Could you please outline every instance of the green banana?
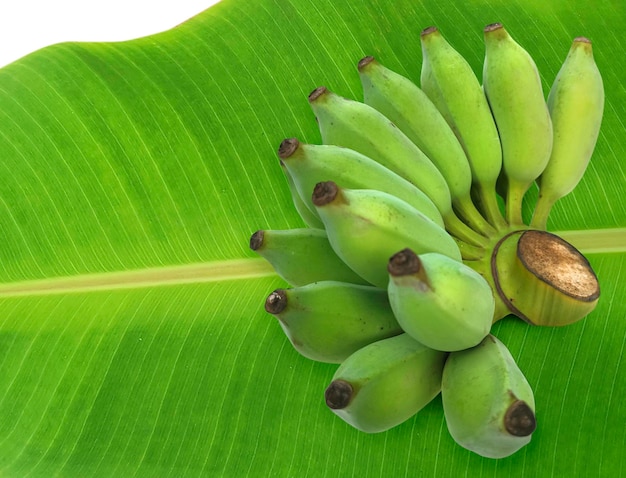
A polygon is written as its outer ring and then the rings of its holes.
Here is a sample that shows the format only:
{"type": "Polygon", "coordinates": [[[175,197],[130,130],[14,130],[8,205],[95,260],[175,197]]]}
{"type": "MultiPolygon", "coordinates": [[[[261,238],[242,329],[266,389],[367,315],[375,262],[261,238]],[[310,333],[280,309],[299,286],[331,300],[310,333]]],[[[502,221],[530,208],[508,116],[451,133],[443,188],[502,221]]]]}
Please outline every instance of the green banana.
{"type": "Polygon", "coordinates": [[[300,286],[323,280],[332,280],[357,284],[367,284],[367,282],[348,267],[334,252],[329,242],[325,231],[320,229],[306,228],[299,229],[279,230],[258,230],[250,237],[250,248],[267,260],[284,280],[292,286],[300,286]]]}
{"type": "Polygon", "coordinates": [[[482,456],[490,458],[501,458],[511,455],[529,442],[536,425],[534,396],[531,387],[504,344],[492,335],[488,335],[480,344],[473,348],[451,353],[447,359],[443,372],[441,393],[445,418],[449,432],[458,444],[482,456]]]}
{"type": "Polygon", "coordinates": [[[466,349],[477,345],[489,333],[494,316],[495,302],[491,287],[481,275],[462,263],[437,253],[426,253],[419,256],[409,249],[404,249],[390,258],[388,266],[389,276],[388,294],[391,307],[402,329],[416,340],[433,349],[450,352],[466,349]]]}
{"type": "Polygon", "coordinates": [[[471,229],[456,216],[453,210],[449,187],[441,173],[428,157],[401,131],[389,119],[373,108],[365,104],[338,96],[324,87],[318,87],[309,96],[309,102],[316,116],[322,137],[324,143],[346,147],[359,152],[398,174],[423,191],[432,201],[440,212],[449,231],[463,241],[480,246],[485,244],[485,238],[471,229]]]}
{"type": "Polygon", "coordinates": [[[573,190],[582,177],[592,155],[599,133],[604,107],[604,91],[602,78],[593,57],[592,44],[587,38],[579,37],[574,39],[566,59],[555,79],[550,91],[547,101],[554,129],[554,140],[552,153],[547,166],[538,180],[539,186],[539,197],[531,224],[537,228],[545,229],[548,216],[554,203],[573,190]]]}
{"type": "Polygon", "coordinates": [[[277,289],[268,296],[265,305],[266,312],[275,315],[294,348],[302,355],[313,360],[330,363],[341,363],[350,355],[370,343],[403,333],[390,308],[385,290],[373,287],[330,281],[321,281],[304,286],[290,289],[277,289]]]}
{"type": "Polygon", "coordinates": [[[358,67],[364,95],[364,103],[376,109],[389,119],[428,156],[444,177],[450,190],[453,206],[476,229],[482,232],[493,233],[493,228],[487,223],[476,209],[470,197],[472,174],[465,152],[448,123],[434,104],[417,85],[407,78],[385,67],[372,56],[367,56],[360,60],[358,67]]]}
{"type": "Polygon", "coordinates": [[[285,175],[294,206],[305,224],[312,228],[323,229],[324,227],[316,212],[309,209],[299,193],[292,177],[287,169],[283,166],[282,168],[285,175]]]}
{"type": "Polygon", "coordinates": [[[509,224],[522,225],[522,199],[529,188],[544,170],[550,157],[553,138],[552,124],[543,93],[540,76],[535,63],[529,53],[517,43],[499,22],[484,27],[484,39],[486,50],[483,72],[483,87],[497,127],[502,148],[503,168],[507,186],[506,199],[506,217],[509,224]]]}
{"type": "Polygon", "coordinates": [[[355,190],[339,188],[334,182],[328,181],[317,184],[314,190],[312,200],[326,228],[330,244],[339,257],[358,274],[373,285],[386,289],[388,282],[387,263],[390,256],[401,248],[410,247],[417,252],[440,252],[460,262],[461,254],[455,241],[446,231],[405,202],[387,193],[374,190],[355,190]]]}
{"type": "Polygon", "coordinates": [[[443,215],[451,209],[450,191],[444,178],[429,158],[386,117],[368,105],[341,97],[323,87],[318,87],[308,97],[312,109],[316,116],[324,144],[343,146],[359,152],[369,157],[408,180],[429,196],[443,215]]]}
{"type": "Polygon", "coordinates": [[[291,176],[301,196],[317,216],[317,212],[311,201],[311,194],[315,186],[319,182],[330,180],[340,184],[344,187],[354,189],[374,189],[389,193],[407,202],[443,228],[444,223],[440,213],[432,201],[422,191],[400,176],[364,155],[348,148],[332,145],[325,145],[303,144],[294,138],[284,139],[279,148],[279,157],[291,176]]]}
{"type": "Polygon", "coordinates": [[[495,191],[496,183],[502,167],[502,153],[497,129],[484,93],[470,65],[445,39],[436,27],[428,27],[421,32],[421,41],[423,56],[421,76],[421,88],[438,108],[449,123],[464,149],[472,172],[473,187],[483,213],[493,226],[503,229],[507,227],[499,208],[495,191]]]}
{"type": "Polygon", "coordinates": [[[409,419],[430,402],[440,391],[442,370],[447,353],[431,349],[416,341],[406,334],[394,337],[378,341],[364,347],[352,354],[340,365],[325,392],[325,402],[333,412],[349,424],[362,431],[369,433],[383,432],[409,419]]]}

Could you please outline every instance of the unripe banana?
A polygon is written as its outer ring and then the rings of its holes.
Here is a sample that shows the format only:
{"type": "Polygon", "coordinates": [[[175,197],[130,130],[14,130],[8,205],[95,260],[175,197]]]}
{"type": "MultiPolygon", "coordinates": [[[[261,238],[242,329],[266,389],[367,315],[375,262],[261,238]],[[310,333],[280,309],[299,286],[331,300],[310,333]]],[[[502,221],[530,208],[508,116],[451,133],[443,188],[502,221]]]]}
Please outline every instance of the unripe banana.
{"type": "Polygon", "coordinates": [[[559,72],[551,88],[547,101],[554,129],[554,139],[552,153],[547,166],[539,179],[539,198],[532,221],[533,227],[544,229],[552,206],[555,202],[573,190],[582,177],[592,155],[599,133],[604,107],[604,91],[602,78],[593,57],[592,44],[587,38],[579,37],[574,40],[566,59],[559,72]]]}
{"type": "Polygon", "coordinates": [[[292,286],[300,286],[319,281],[332,280],[357,284],[367,284],[367,282],[348,267],[334,252],[329,242],[325,231],[320,229],[303,228],[299,229],[279,230],[259,230],[250,237],[250,248],[267,260],[284,280],[292,286]]]}
{"type": "Polygon", "coordinates": [[[292,177],[301,196],[317,216],[317,212],[311,201],[311,193],[317,183],[331,180],[347,188],[354,189],[375,189],[394,195],[408,203],[442,227],[444,227],[444,222],[436,206],[422,191],[400,176],[373,160],[351,149],[333,145],[325,145],[303,144],[293,137],[282,141],[279,150],[279,156],[292,177]]]}
{"type": "Polygon", "coordinates": [[[332,181],[318,183],[314,189],[312,201],[325,225],[329,241],[334,250],[343,261],[358,274],[372,284],[386,289],[388,282],[387,263],[390,256],[399,250],[409,247],[419,253],[428,252],[438,252],[460,261],[461,255],[456,242],[446,231],[405,202],[389,194],[374,190],[353,190],[340,188],[332,181]]]}
{"type": "Polygon", "coordinates": [[[388,291],[391,307],[402,329],[416,340],[433,349],[452,352],[476,346],[489,332],[493,319],[495,302],[491,288],[481,275],[462,263],[437,253],[426,253],[419,256],[409,249],[404,249],[391,257],[388,267],[390,277],[388,291]]]}
{"type": "Polygon", "coordinates": [[[444,177],[449,187],[454,207],[478,230],[489,232],[493,230],[474,207],[470,194],[472,175],[465,153],[456,136],[438,109],[423,91],[409,79],[385,67],[370,55],[359,61],[358,67],[364,95],[364,103],[378,110],[390,120],[429,157],[444,177]]]}
{"type": "Polygon", "coordinates": [[[492,335],[488,335],[480,344],[473,348],[451,353],[447,359],[443,370],[442,387],[442,399],[445,417],[449,432],[458,444],[482,456],[490,458],[503,458],[514,453],[529,442],[536,425],[534,396],[530,386],[505,345],[492,335]]]}
{"type": "Polygon", "coordinates": [[[293,179],[286,168],[282,167],[284,172],[294,206],[305,224],[312,228],[323,229],[324,227],[316,212],[311,210],[299,194],[293,179]]]}
{"type": "Polygon", "coordinates": [[[467,61],[450,45],[435,27],[429,27],[421,32],[421,41],[423,56],[421,79],[421,88],[439,109],[457,136],[466,153],[472,173],[473,184],[483,212],[494,226],[505,228],[506,225],[499,209],[495,191],[496,183],[502,167],[502,155],[498,132],[485,96],[481,86],[467,61]]]}
{"type": "Polygon", "coordinates": [[[480,246],[485,244],[484,238],[458,219],[453,210],[449,187],[441,173],[428,157],[402,132],[390,120],[373,108],[365,104],[338,96],[324,87],[318,87],[309,96],[309,102],[316,116],[322,137],[324,143],[346,147],[361,153],[400,175],[424,192],[432,201],[440,212],[449,231],[463,241],[480,246]]]}
{"type": "Polygon", "coordinates": [[[277,289],[268,296],[265,305],[266,311],[276,316],[283,330],[296,350],[304,356],[313,360],[330,363],[340,363],[353,353],[365,346],[376,341],[401,334],[402,330],[398,324],[389,305],[385,290],[369,286],[364,286],[331,281],[324,281],[290,289],[277,289]]]}
{"type": "Polygon", "coordinates": [[[510,224],[523,224],[522,215],[522,201],[525,193],[544,170],[550,157],[553,137],[552,124],[543,93],[540,76],[535,63],[528,52],[515,41],[499,22],[485,26],[484,37],[486,51],[483,72],[483,85],[498,131],[502,148],[503,166],[503,173],[506,177],[506,217],[510,224]]]}
{"type": "Polygon", "coordinates": [[[386,117],[368,105],[341,97],[323,87],[318,87],[309,96],[309,101],[317,119],[324,144],[331,144],[350,148],[367,156],[403,177],[423,191],[432,200],[444,216],[451,208],[450,191],[444,178],[427,156],[386,117]]]}
{"type": "Polygon", "coordinates": [[[363,59],[357,64],[364,94],[364,103],[376,109],[395,124],[434,164],[441,173],[446,181],[453,199],[469,195],[471,184],[471,171],[464,152],[458,140],[437,108],[423,91],[409,79],[390,70],[370,56],[363,59]]]}
{"type": "Polygon", "coordinates": [[[406,334],[397,336],[376,342],[364,347],[348,357],[339,367],[325,393],[326,403],[333,412],[349,424],[362,431],[369,433],[383,432],[409,419],[430,402],[440,392],[442,369],[447,353],[433,350],[416,341],[406,334]]]}

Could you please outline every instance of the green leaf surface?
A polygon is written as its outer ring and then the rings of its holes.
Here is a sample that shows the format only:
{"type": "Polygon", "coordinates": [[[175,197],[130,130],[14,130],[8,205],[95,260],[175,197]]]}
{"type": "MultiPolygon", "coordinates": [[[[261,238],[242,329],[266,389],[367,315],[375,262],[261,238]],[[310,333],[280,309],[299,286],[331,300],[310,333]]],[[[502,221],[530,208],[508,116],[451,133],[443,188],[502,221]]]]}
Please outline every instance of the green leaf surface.
{"type": "Polygon", "coordinates": [[[626,209],[622,205],[626,182],[624,123],[626,105],[624,41],[618,35],[626,21],[626,12],[620,2],[508,1],[439,2],[435,1],[226,0],[169,32],[123,43],[65,43],[43,49],[0,70],[0,365],[0,476],[146,476],[275,477],[378,476],[621,476],[626,474],[625,346],[626,342],[626,209]],[[605,119],[591,166],[577,190],[556,205],[548,229],[563,232],[588,255],[601,281],[602,295],[598,307],[586,320],[564,328],[536,328],[508,319],[496,324],[493,332],[507,344],[536,392],[538,427],[530,444],[512,457],[498,461],[481,458],[457,446],[447,432],[439,398],[405,424],[381,434],[367,435],[350,428],[326,409],[322,394],[336,367],[299,357],[262,305],[267,293],[284,283],[247,247],[250,234],[258,229],[301,227],[274,152],[283,138],[293,136],[312,143],[321,141],[306,96],[313,88],[322,84],[344,96],[361,99],[356,62],[371,53],[389,67],[418,81],[421,61],[419,31],[434,23],[479,72],[483,59],[482,26],[499,20],[536,60],[547,92],[575,36],[590,37],[606,89],[605,119]]]}

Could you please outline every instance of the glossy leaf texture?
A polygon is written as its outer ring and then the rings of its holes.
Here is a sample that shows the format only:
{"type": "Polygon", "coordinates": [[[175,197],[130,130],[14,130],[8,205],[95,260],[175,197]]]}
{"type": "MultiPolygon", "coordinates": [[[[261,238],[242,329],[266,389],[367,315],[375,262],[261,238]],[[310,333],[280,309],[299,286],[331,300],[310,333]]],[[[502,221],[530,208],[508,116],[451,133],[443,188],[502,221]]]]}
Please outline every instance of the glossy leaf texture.
{"type": "Polygon", "coordinates": [[[626,12],[617,2],[515,1],[442,2],[438,1],[226,0],[169,32],[123,43],[66,43],[43,49],[0,70],[0,381],[0,476],[203,476],[316,477],[339,476],[620,476],[626,474],[626,422],[624,353],[626,341],[626,210],[622,203],[626,187],[624,120],[626,111],[625,42],[618,34],[626,20],[626,12]],[[605,120],[591,166],[575,192],[557,204],[548,226],[551,231],[578,231],[603,288],[598,308],[584,321],[564,328],[534,328],[510,319],[497,324],[493,332],[507,344],[536,392],[538,427],[531,444],[510,458],[497,461],[481,458],[457,446],[447,433],[439,398],[403,426],[371,436],[352,429],[327,410],[322,394],[336,367],[303,359],[293,350],[274,319],[263,311],[264,296],[284,283],[247,248],[250,234],[258,229],[300,227],[275,152],[282,138],[294,136],[309,142],[321,141],[306,95],[320,84],[350,98],[362,99],[356,64],[367,53],[418,81],[421,61],[419,31],[434,23],[480,73],[482,67],[482,26],[499,20],[537,61],[546,94],[575,36],[589,36],[606,88],[605,120]]]}

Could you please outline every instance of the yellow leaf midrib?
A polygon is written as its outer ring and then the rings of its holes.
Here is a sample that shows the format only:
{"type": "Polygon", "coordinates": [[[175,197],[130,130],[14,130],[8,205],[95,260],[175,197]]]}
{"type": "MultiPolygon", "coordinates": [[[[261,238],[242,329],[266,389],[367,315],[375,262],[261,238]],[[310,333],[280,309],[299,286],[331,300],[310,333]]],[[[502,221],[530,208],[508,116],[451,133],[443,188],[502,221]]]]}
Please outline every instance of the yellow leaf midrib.
{"type": "MultiPolygon", "coordinates": [[[[140,288],[191,283],[200,283],[247,279],[273,276],[275,273],[271,265],[261,258],[250,258],[215,261],[200,263],[131,270],[42,279],[0,284],[0,298],[60,294],[131,288],[140,288]]],[[[584,254],[611,253],[626,252],[626,228],[569,231],[559,231],[555,233],[573,245],[584,254]]]]}
{"type": "Polygon", "coordinates": [[[236,280],[269,276],[276,274],[270,265],[263,258],[224,260],[201,263],[92,274],[51,278],[0,284],[0,298],[7,297],[38,295],[45,295],[131,288],[141,288],[168,285],[236,280]]]}

